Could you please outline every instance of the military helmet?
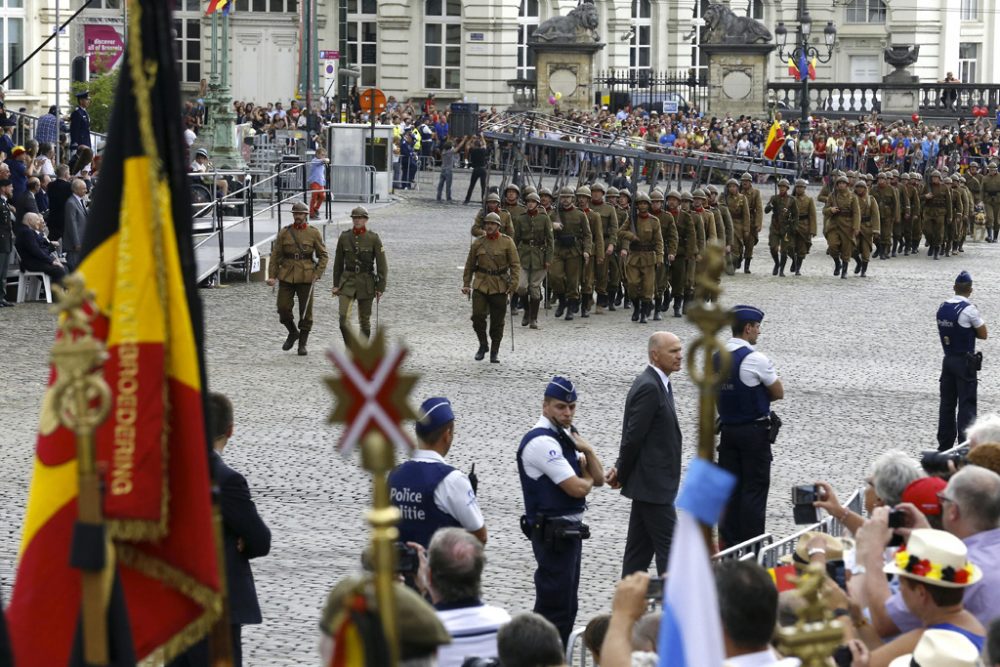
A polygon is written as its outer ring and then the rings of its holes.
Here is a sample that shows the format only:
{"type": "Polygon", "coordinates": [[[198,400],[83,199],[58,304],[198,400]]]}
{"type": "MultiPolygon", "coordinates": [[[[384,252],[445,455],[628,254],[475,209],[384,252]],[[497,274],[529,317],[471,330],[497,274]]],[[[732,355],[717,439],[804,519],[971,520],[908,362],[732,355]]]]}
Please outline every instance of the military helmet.
{"type": "Polygon", "coordinates": [[[952,178],[950,176],[946,176],[942,178],[942,183],[945,184],[949,184],[949,186],[952,182],[952,178]]]}
{"type": "Polygon", "coordinates": [[[997,162],[991,161],[988,165],[988,169],[993,170],[994,170],[998,169],[998,165],[997,162]]]}
{"type": "Polygon", "coordinates": [[[708,195],[716,195],[718,194],[718,190],[716,189],[714,185],[709,184],[706,189],[708,195]]]}
{"type": "Polygon", "coordinates": [[[707,199],[706,193],[703,189],[699,188],[693,191],[691,195],[693,199],[701,198],[702,199],[707,199]]]}
{"type": "Polygon", "coordinates": [[[833,172],[834,179],[835,178],[842,176],[846,176],[846,173],[842,170],[838,169],[833,172]]]}
{"type": "Polygon", "coordinates": [[[923,180],[923,176],[919,173],[914,171],[915,172],[910,172],[910,175],[911,179],[915,179],[919,181],[923,180]]]}
{"type": "Polygon", "coordinates": [[[735,185],[739,186],[740,182],[736,179],[735,178],[731,178],[726,182],[727,187],[731,185],[735,185]]]}
{"type": "Polygon", "coordinates": [[[641,191],[636,194],[635,199],[636,203],[651,203],[651,197],[646,193],[641,191]]]}
{"type": "Polygon", "coordinates": [[[889,173],[889,177],[892,178],[899,178],[899,173],[897,169],[891,169],[889,173]]]}
{"type": "Polygon", "coordinates": [[[683,191],[680,196],[681,201],[691,201],[693,200],[693,196],[691,192],[689,191],[683,191]]]}
{"type": "Polygon", "coordinates": [[[519,186],[513,182],[506,185],[504,189],[504,194],[508,191],[513,190],[520,195],[521,191],[519,186]]]}
{"type": "Polygon", "coordinates": [[[499,225],[501,221],[500,215],[495,212],[488,212],[483,218],[483,223],[493,223],[499,225]]]}
{"type": "Polygon", "coordinates": [[[836,178],[835,183],[840,183],[842,182],[846,184],[849,184],[849,180],[847,176],[843,175],[836,178]]]}
{"type": "Polygon", "coordinates": [[[487,203],[491,202],[500,203],[500,197],[498,193],[494,192],[490,192],[485,199],[487,203]]]}
{"type": "Polygon", "coordinates": [[[351,218],[360,217],[369,218],[369,214],[366,208],[362,206],[358,206],[353,208],[351,212],[351,218]]]}
{"type": "Polygon", "coordinates": [[[974,161],[969,164],[969,169],[973,169],[974,168],[978,170],[979,167],[978,162],[977,162],[974,161]]]}
{"type": "Polygon", "coordinates": [[[559,194],[559,198],[566,197],[573,197],[575,194],[573,189],[569,186],[565,186],[560,189],[559,194]]]}
{"type": "Polygon", "coordinates": [[[786,188],[790,187],[790,185],[789,181],[785,178],[781,178],[777,183],[778,187],[786,187],[786,188]]]}
{"type": "Polygon", "coordinates": [[[884,179],[888,180],[890,176],[890,172],[879,172],[877,176],[878,179],[884,179]]]}
{"type": "Polygon", "coordinates": [[[525,186],[522,190],[522,194],[523,196],[527,196],[529,194],[536,193],[537,191],[535,187],[528,185],[530,186],[525,186]]]}
{"type": "Polygon", "coordinates": [[[806,179],[800,178],[795,181],[795,186],[798,187],[808,187],[808,182],[806,179]]]}
{"type": "Polygon", "coordinates": [[[633,197],[632,192],[627,188],[623,188],[618,191],[618,195],[619,197],[623,196],[627,197],[630,199],[634,198],[633,197]]]}
{"type": "Polygon", "coordinates": [[[293,213],[309,213],[309,206],[303,202],[297,201],[293,204],[291,209],[293,213]]]}
{"type": "Polygon", "coordinates": [[[667,199],[673,198],[679,200],[684,199],[681,193],[675,190],[671,190],[666,195],[667,199]]]}
{"type": "Polygon", "coordinates": [[[911,180],[911,176],[909,172],[903,172],[900,176],[900,180],[905,181],[911,180]]]}
{"type": "Polygon", "coordinates": [[[607,188],[606,184],[601,181],[595,181],[590,187],[592,192],[596,190],[606,193],[608,188],[607,188]]]}
{"type": "Polygon", "coordinates": [[[548,187],[541,187],[538,191],[538,196],[547,196],[550,198],[554,197],[551,191],[548,187]]]}
{"type": "Polygon", "coordinates": [[[650,201],[664,201],[665,197],[662,191],[658,189],[654,189],[650,195],[650,201]]]}
{"type": "Polygon", "coordinates": [[[536,192],[529,192],[525,197],[525,202],[530,202],[532,201],[540,204],[541,198],[536,192]]]}
{"type": "Polygon", "coordinates": [[[751,181],[752,183],[753,178],[749,172],[745,172],[741,175],[740,180],[743,181],[751,181]]]}
{"type": "Polygon", "coordinates": [[[858,179],[854,184],[854,188],[856,189],[860,187],[867,189],[868,189],[868,185],[866,181],[863,179],[858,179]]]}
{"type": "Polygon", "coordinates": [[[588,197],[588,198],[592,196],[592,191],[590,187],[585,185],[578,188],[575,192],[576,196],[584,196],[588,197]]]}
{"type": "Polygon", "coordinates": [[[619,191],[616,187],[612,186],[609,186],[606,191],[606,195],[609,197],[616,197],[619,195],[619,191]]]}
{"type": "Polygon", "coordinates": [[[930,171],[929,176],[931,178],[936,177],[941,178],[942,176],[941,172],[935,169],[930,171]]]}
{"type": "Polygon", "coordinates": [[[862,176],[859,175],[859,179],[863,178],[869,183],[873,183],[875,179],[873,175],[869,173],[862,176]]]}

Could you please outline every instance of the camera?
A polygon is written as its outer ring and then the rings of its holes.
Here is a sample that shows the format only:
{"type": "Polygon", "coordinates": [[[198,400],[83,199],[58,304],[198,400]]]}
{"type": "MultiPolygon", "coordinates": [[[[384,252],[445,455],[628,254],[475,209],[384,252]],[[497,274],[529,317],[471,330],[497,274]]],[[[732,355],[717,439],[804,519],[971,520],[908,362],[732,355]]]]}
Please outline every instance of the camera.
{"type": "Polygon", "coordinates": [[[417,572],[419,568],[419,557],[416,548],[410,546],[402,542],[396,542],[397,554],[397,566],[396,571],[401,574],[409,574],[417,572]]]}
{"type": "MultiPolygon", "coordinates": [[[[905,527],[906,514],[901,510],[894,509],[889,512],[888,519],[888,527],[891,529],[901,528],[905,527]]],[[[888,545],[890,547],[898,547],[904,545],[904,539],[900,534],[893,533],[892,537],[888,545]]]]}
{"type": "Polygon", "coordinates": [[[797,485],[792,487],[793,516],[795,524],[806,524],[815,523],[819,520],[816,509],[813,505],[819,498],[819,487],[815,485],[797,485]]]}
{"type": "Polygon", "coordinates": [[[654,578],[650,578],[648,584],[646,594],[646,600],[662,601],[664,589],[664,577],[656,577],[654,578]]]}
{"type": "Polygon", "coordinates": [[[925,471],[930,475],[937,474],[950,474],[948,463],[951,462],[956,470],[961,467],[967,462],[969,447],[967,446],[956,450],[947,452],[941,452],[933,450],[925,451],[921,453],[920,464],[925,471]]]}

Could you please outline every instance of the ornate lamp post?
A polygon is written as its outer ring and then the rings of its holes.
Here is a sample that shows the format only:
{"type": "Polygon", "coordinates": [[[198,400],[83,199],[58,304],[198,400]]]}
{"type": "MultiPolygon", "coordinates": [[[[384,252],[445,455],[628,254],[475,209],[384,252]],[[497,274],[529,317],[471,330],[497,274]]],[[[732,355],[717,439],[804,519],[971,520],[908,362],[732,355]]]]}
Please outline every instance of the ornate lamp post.
{"type": "Polygon", "coordinates": [[[799,0],[798,15],[799,26],[797,40],[790,49],[786,50],[788,31],[783,22],[779,22],[774,32],[779,58],[783,63],[789,59],[799,65],[802,88],[800,98],[801,115],[800,124],[800,132],[803,136],[810,131],[809,119],[809,102],[808,93],[809,77],[807,71],[802,71],[801,63],[809,63],[813,58],[822,63],[828,63],[832,57],[833,48],[836,42],[837,31],[833,21],[828,21],[823,31],[826,50],[824,55],[817,46],[810,45],[809,40],[813,21],[805,7],[805,0],[799,0]]]}

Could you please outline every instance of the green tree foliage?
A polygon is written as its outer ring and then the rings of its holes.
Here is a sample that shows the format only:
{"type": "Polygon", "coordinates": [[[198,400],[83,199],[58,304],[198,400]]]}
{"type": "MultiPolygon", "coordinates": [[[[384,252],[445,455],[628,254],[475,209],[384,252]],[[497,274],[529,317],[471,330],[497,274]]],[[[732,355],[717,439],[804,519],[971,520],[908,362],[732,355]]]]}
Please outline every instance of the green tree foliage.
{"type": "Polygon", "coordinates": [[[88,112],[91,119],[91,128],[93,132],[107,133],[111,112],[118,83],[120,67],[93,77],[89,82],[74,82],[71,87],[69,104],[71,109],[77,106],[76,93],[84,90],[89,91],[91,102],[88,112]]]}

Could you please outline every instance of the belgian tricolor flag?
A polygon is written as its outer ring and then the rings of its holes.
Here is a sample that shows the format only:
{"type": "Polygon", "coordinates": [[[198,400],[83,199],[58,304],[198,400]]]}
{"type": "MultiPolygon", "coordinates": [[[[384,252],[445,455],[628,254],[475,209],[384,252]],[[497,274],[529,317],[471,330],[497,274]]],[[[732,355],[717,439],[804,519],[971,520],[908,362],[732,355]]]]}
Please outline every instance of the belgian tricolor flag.
{"type": "MultiPolygon", "coordinates": [[[[222,609],[219,568],[213,532],[203,397],[202,312],[195,286],[189,198],[182,155],[180,92],[171,36],[171,4],[162,0],[128,0],[128,38],[102,166],[87,224],[80,273],[94,296],[94,335],[104,340],[110,354],[103,371],[112,393],[110,415],[96,432],[97,461],[103,475],[103,510],[112,543],[136,659],[168,660],[207,634],[222,609]]],[[[42,405],[34,470],[26,512],[17,576],[7,616],[16,667],[58,667],[69,664],[80,615],[81,576],[69,563],[78,492],[75,436],[58,424],[50,391],[42,405]]],[[[112,634],[123,626],[109,620],[112,634]]]]}

